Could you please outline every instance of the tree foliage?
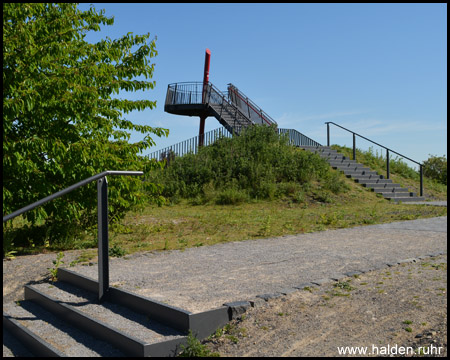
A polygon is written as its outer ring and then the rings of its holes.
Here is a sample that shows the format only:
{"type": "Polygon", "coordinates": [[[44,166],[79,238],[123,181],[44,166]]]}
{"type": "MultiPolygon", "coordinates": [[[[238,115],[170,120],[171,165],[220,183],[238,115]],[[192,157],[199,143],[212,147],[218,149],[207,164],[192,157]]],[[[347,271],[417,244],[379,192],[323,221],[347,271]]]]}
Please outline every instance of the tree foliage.
{"type": "MultiPolygon", "coordinates": [[[[119,91],[144,91],[153,89],[156,83],[151,80],[155,65],[149,60],[156,55],[156,38],[150,40],[150,34],[142,35],[127,34],[116,40],[107,38],[93,44],[84,40],[88,31],[99,31],[101,27],[113,25],[115,19],[105,16],[104,11],[97,12],[92,6],[89,11],[81,11],[73,3],[3,3],[3,215],[7,214],[86,178],[106,170],[146,170],[147,165],[139,154],[155,143],[149,135],[167,136],[169,130],[134,124],[123,116],[134,110],[154,109],[156,102],[145,99],[134,101],[118,98],[119,91]],[[144,135],[141,141],[130,143],[130,130],[139,132],[144,135]]],[[[96,183],[75,191],[26,214],[26,218],[33,224],[49,216],[45,222],[53,238],[63,236],[62,232],[73,231],[74,226],[96,224],[96,183]]],[[[150,183],[144,193],[141,179],[132,177],[110,177],[110,216],[117,219],[132,205],[144,202],[157,189],[150,183]]]]}
{"type": "Polygon", "coordinates": [[[445,185],[447,185],[447,160],[445,155],[440,157],[430,154],[428,159],[423,163],[423,172],[425,176],[436,181],[445,185]]]}

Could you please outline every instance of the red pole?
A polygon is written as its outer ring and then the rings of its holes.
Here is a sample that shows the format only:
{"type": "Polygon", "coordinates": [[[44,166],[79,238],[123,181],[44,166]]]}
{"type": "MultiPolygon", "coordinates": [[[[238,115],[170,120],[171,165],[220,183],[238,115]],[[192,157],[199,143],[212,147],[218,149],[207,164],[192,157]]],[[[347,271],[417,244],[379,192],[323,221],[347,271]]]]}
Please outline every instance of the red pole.
{"type": "MultiPolygon", "coordinates": [[[[205,104],[206,102],[207,89],[209,81],[209,77],[210,61],[211,53],[209,49],[206,49],[205,58],[204,74],[203,83],[202,99],[202,103],[205,104]]],[[[204,134],[205,122],[207,115],[205,115],[200,117],[199,139],[199,147],[203,146],[204,142],[204,134]]]]}
{"type": "Polygon", "coordinates": [[[204,76],[203,81],[203,89],[202,102],[205,103],[206,98],[207,86],[209,81],[209,77],[210,61],[211,53],[209,49],[206,49],[205,56],[204,76]]]}

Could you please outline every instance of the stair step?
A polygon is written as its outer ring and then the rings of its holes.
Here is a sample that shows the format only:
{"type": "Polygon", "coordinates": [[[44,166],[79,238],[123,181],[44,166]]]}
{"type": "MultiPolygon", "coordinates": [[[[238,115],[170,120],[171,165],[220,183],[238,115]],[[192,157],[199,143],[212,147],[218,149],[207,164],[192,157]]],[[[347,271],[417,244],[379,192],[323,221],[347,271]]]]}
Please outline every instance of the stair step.
{"type": "Polygon", "coordinates": [[[375,193],[383,195],[385,197],[395,197],[393,198],[402,197],[410,197],[415,195],[406,189],[402,189],[393,191],[394,190],[390,190],[382,189],[384,190],[378,189],[374,189],[374,191],[375,193]]]}
{"type": "Polygon", "coordinates": [[[166,352],[168,347],[176,347],[185,341],[186,337],[177,330],[150,319],[146,316],[130,310],[125,307],[106,301],[99,305],[95,294],[63,282],[57,282],[53,284],[45,283],[25,286],[25,298],[32,300],[83,330],[101,339],[112,343],[128,355],[135,356],[143,356],[147,354],[159,355],[162,347],[166,352]]]}
{"type": "Polygon", "coordinates": [[[346,174],[365,175],[374,175],[379,176],[379,174],[377,172],[373,171],[369,168],[363,167],[352,167],[341,168],[337,167],[337,168],[346,174]]]}
{"type": "Polygon", "coordinates": [[[38,338],[55,354],[61,356],[61,355],[77,357],[110,357],[125,356],[125,354],[106,342],[85,333],[73,326],[68,324],[55,315],[44,309],[32,301],[22,300],[19,305],[11,302],[3,305],[3,310],[7,313],[7,317],[18,323],[34,336],[38,338]]]}
{"type": "Polygon", "coordinates": [[[386,197],[386,199],[391,200],[395,202],[414,202],[425,201],[425,199],[424,197],[416,196],[411,196],[409,197],[395,197],[389,198],[391,197],[386,197]]]}
{"type": "Polygon", "coordinates": [[[121,305],[105,301],[101,304],[98,304],[97,295],[64,282],[55,282],[54,285],[45,283],[34,285],[36,289],[62,302],[74,307],[88,316],[103,322],[123,332],[138,338],[149,344],[164,340],[170,340],[184,335],[181,332],[150,319],[144,315],[132,311],[121,305]]]}
{"type": "MultiPolygon", "coordinates": [[[[3,316],[3,357],[26,357],[30,358],[36,355],[30,351],[31,346],[29,346],[25,343],[18,340],[17,335],[6,326],[9,321],[16,323],[16,320],[6,320],[8,315],[4,313],[3,316]]],[[[50,353],[44,354],[45,357],[51,356],[55,356],[53,351],[50,353]]]]}
{"type": "Polygon", "coordinates": [[[374,189],[389,188],[399,188],[403,187],[399,184],[391,183],[364,183],[363,186],[366,187],[374,189]]]}
{"type": "Polygon", "coordinates": [[[382,180],[384,176],[380,175],[368,175],[350,174],[346,174],[346,175],[349,179],[350,177],[354,179],[355,181],[358,180],[382,180]]]}
{"type": "Polygon", "coordinates": [[[370,179],[353,179],[356,180],[354,181],[363,185],[368,184],[391,184],[392,182],[392,180],[391,179],[379,178],[374,178],[370,179]]]}
{"type": "Polygon", "coordinates": [[[357,166],[363,166],[362,164],[355,162],[357,161],[341,158],[343,159],[327,159],[330,164],[330,165],[347,166],[352,166],[350,165],[357,166]]]}

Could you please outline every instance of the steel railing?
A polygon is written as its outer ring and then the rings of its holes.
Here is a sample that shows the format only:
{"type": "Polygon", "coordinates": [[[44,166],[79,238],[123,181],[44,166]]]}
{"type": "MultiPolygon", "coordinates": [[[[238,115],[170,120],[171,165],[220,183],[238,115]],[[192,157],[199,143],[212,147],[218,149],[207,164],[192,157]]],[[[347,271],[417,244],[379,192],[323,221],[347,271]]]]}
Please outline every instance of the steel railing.
{"type": "Polygon", "coordinates": [[[220,105],[220,109],[218,114],[221,119],[223,115],[227,114],[232,117],[233,124],[228,123],[231,128],[231,132],[238,134],[246,127],[255,124],[252,120],[247,117],[238,107],[229,100],[227,96],[218,89],[211,83],[209,83],[206,91],[207,91],[205,98],[206,103],[210,105],[213,104],[220,105]]]}
{"type": "MultiPolygon", "coordinates": [[[[186,140],[151,153],[145,157],[149,159],[155,159],[160,161],[165,159],[169,159],[174,156],[182,156],[189,153],[197,154],[198,150],[198,141],[199,135],[186,140]]],[[[294,146],[321,146],[321,144],[294,129],[286,129],[278,128],[277,130],[279,135],[286,135],[290,144],[294,146]]],[[[211,145],[220,138],[225,137],[231,137],[234,135],[224,128],[214,129],[204,134],[205,145],[211,145]]]]}
{"type": "MultiPolygon", "coordinates": [[[[149,159],[156,159],[160,161],[166,159],[170,158],[172,156],[182,156],[186,154],[191,153],[196,154],[198,151],[199,135],[167,147],[157,151],[153,152],[146,156],[149,159]]],[[[218,139],[222,137],[230,137],[233,135],[224,127],[206,132],[203,136],[204,138],[204,146],[210,145],[218,139]]]]}
{"type": "Polygon", "coordinates": [[[234,132],[239,134],[242,129],[255,123],[247,117],[237,106],[230,101],[229,97],[229,93],[221,91],[210,82],[205,85],[201,82],[183,82],[181,83],[177,83],[169,84],[166,96],[165,106],[172,105],[210,105],[221,119],[228,124],[230,132],[234,132]],[[232,120],[225,120],[222,116],[228,114],[232,120]]]}
{"type": "Polygon", "coordinates": [[[76,189],[97,180],[98,219],[98,263],[99,285],[99,300],[103,301],[109,288],[109,273],[108,244],[108,192],[107,175],[139,176],[145,174],[141,171],[104,171],[68,187],[60,191],[35,202],[20,209],[10,214],[3,217],[3,222],[10,220],[22,214],[46,203],[62,196],[76,189]]]}
{"type": "Polygon", "coordinates": [[[327,126],[327,146],[330,146],[330,123],[344,130],[353,134],[353,160],[357,161],[356,160],[356,136],[357,136],[370,142],[385,149],[386,151],[386,167],[387,179],[391,178],[390,177],[390,152],[394,153],[398,155],[403,158],[407,159],[415,164],[419,165],[420,183],[420,196],[423,196],[423,164],[420,163],[393,150],[361,135],[344,127],[333,122],[324,122],[327,126]]]}
{"type": "Polygon", "coordinates": [[[203,84],[202,82],[183,82],[179,83],[169,84],[166,96],[165,105],[185,105],[202,104],[203,84]]]}
{"type": "Polygon", "coordinates": [[[228,86],[228,96],[231,102],[233,103],[244,112],[247,114],[249,119],[255,122],[260,122],[261,124],[272,125],[277,125],[277,123],[266,113],[244,94],[240,91],[237,87],[230,83],[228,86]]]}
{"type": "Polygon", "coordinates": [[[294,129],[283,129],[279,128],[278,131],[279,134],[285,134],[288,138],[290,144],[294,146],[321,146],[321,144],[294,129]]]}

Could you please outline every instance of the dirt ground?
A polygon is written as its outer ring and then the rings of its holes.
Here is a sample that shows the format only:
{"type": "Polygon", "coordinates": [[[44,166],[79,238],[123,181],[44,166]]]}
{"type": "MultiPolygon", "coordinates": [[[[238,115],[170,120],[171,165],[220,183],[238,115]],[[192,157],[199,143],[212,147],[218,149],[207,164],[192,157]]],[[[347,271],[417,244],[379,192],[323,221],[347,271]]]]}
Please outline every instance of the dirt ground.
{"type": "Polygon", "coordinates": [[[275,299],[270,300],[259,307],[251,308],[242,317],[235,320],[215,336],[204,342],[210,350],[229,357],[260,356],[334,356],[447,356],[447,254],[434,257],[430,257],[417,262],[400,264],[380,270],[370,272],[336,282],[306,289],[275,299]],[[354,351],[353,355],[348,351],[354,351]]]}

